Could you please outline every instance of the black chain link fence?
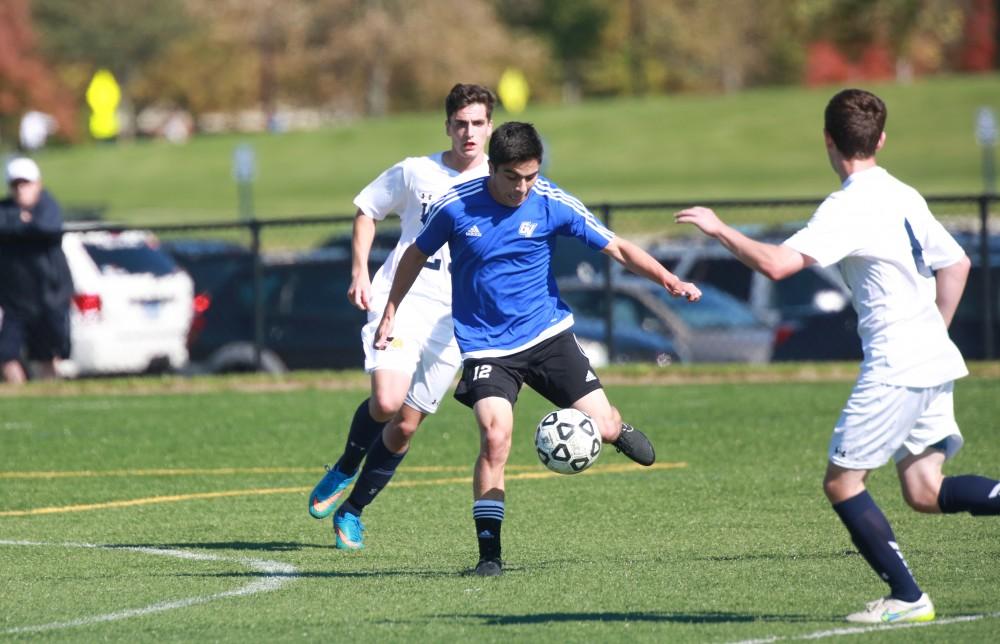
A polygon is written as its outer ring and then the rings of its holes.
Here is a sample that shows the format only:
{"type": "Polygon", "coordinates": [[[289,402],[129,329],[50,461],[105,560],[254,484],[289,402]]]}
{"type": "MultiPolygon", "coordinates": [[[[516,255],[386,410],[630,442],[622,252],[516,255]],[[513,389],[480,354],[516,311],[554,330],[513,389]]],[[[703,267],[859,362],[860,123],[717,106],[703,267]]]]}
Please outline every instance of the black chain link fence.
{"type": "MultiPolygon", "coordinates": [[[[561,291],[577,315],[577,334],[596,363],[640,360],[668,364],[672,362],[855,359],[861,355],[851,307],[835,277],[821,273],[792,280],[784,291],[745,271],[714,242],[705,240],[690,226],[676,226],[672,214],[694,204],[713,208],[722,218],[753,237],[779,242],[802,225],[823,199],[817,198],[793,199],[746,199],[669,202],[589,204],[590,209],[613,230],[651,251],[667,268],[696,283],[717,286],[720,305],[699,307],[696,316],[660,301],[612,266],[612,259],[571,243],[558,243],[555,265],[561,291]],[[756,324],[743,320],[748,310],[756,324]]],[[[226,249],[237,249],[231,260],[249,265],[252,284],[254,364],[259,368],[269,343],[265,326],[268,315],[262,284],[265,259],[286,255],[291,262],[306,253],[286,249],[319,248],[338,254],[348,273],[352,216],[319,215],[298,217],[145,226],[172,249],[226,257],[226,249]]],[[[965,247],[973,262],[973,271],[951,333],[968,359],[995,359],[1000,329],[1000,230],[990,228],[990,209],[1000,198],[996,195],[927,196],[932,211],[965,247]]],[[[373,254],[372,272],[395,242],[398,230],[388,221],[380,227],[373,254]]],[[[134,226],[73,222],[68,229],[120,231],[134,226]]],[[[328,330],[358,342],[358,327],[328,330]]],[[[344,288],[337,305],[350,308],[344,288]]]]}

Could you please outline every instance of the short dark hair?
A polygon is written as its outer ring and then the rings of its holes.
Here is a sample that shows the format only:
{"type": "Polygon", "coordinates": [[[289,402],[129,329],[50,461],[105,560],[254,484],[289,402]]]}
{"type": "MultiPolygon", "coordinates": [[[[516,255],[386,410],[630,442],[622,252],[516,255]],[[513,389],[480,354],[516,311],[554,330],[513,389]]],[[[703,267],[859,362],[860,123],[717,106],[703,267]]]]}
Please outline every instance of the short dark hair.
{"type": "Polygon", "coordinates": [[[446,118],[450,120],[451,116],[459,110],[469,105],[480,103],[486,107],[487,118],[491,119],[494,106],[496,102],[496,97],[488,88],[477,84],[459,84],[453,86],[445,100],[446,118]]]}
{"type": "Polygon", "coordinates": [[[513,121],[505,123],[494,131],[490,139],[488,150],[489,160],[494,167],[505,164],[536,160],[541,164],[543,156],[543,146],[540,136],[532,124],[513,121]]]}
{"type": "Polygon", "coordinates": [[[877,96],[867,91],[859,89],[844,89],[831,98],[825,109],[825,129],[832,139],[838,150],[848,159],[866,159],[874,156],[887,119],[887,110],[883,101],[877,96]]]}

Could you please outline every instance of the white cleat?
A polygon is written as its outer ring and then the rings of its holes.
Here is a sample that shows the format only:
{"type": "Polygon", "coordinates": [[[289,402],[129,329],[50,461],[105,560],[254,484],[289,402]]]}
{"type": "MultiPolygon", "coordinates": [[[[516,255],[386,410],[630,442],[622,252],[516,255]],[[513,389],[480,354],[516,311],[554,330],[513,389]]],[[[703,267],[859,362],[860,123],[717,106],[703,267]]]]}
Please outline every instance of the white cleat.
{"type": "Polygon", "coordinates": [[[866,610],[851,614],[846,617],[848,622],[872,624],[891,624],[911,622],[927,622],[935,620],[935,610],[933,604],[925,592],[914,602],[908,602],[888,597],[884,597],[866,604],[866,610]]]}

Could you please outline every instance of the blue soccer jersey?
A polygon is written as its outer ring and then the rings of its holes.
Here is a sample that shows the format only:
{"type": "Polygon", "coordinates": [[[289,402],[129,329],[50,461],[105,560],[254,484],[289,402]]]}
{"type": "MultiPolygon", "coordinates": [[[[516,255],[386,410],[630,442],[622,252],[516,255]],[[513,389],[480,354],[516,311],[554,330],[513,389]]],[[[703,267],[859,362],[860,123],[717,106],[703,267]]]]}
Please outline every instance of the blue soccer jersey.
{"type": "Polygon", "coordinates": [[[450,246],[453,294],[452,309],[456,338],[464,358],[478,358],[508,355],[524,350],[574,325],[571,310],[560,298],[551,267],[551,259],[557,235],[576,237],[595,250],[603,250],[615,235],[577,200],[540,176],[523,204],[511,208],[498,203],[490,194],[487,187],[488,178],[476,179],[454,187],[428,209],[427,219],[415,242],[421,252],[431,255],[446,243],[450,246]]]}

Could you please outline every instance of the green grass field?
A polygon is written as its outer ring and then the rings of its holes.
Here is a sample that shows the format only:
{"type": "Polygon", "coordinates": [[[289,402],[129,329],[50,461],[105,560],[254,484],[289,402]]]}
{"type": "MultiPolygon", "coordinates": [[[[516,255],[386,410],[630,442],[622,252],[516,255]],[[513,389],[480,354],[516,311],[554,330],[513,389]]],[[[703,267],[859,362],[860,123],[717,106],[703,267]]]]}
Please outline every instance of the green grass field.
{"type": "MultiPolygon", "coordinates": [[[[710,199],[740,197],[821,197],[837,187],[822,147],[822,109],[837,87],[810,89],[786,88],[751,91],[729,96],[679,96],[590,101],[575,106],[535,105],[516,118],[535,122],[546,141],[548,161],[545,173],[587,203],[710,199]]],[[[359,121],[317,131],[269,135],[199,136],[181,147],[157,140],[47,149],[38,157],[51,188],[66,204],[107,206],[108,219],[139,225],[237,219],[237,191],[232,176],[232,154],[237,145],[250,142],[257,152],[258,178],[253,191],[256,213],[263,218],[327,214],[353,214],[352,198],[380,172],[405,156],[423,154],[448,146],[441,114],[435,112],[359,121]]],[[[889,104],[888,143],[880,158],[898,176],[928,194],[979,193],[982,189],[980,154],[973,133],[976,110],[985,105],[1000,111],[997,75],[925,79],[906,85],[872,85],[889,104]]],[[[493,118],[497,125],[512,118],[500,109],[493,118]]],[[[797,210],[782,217],[800,219],[809,214],[797,210]]]]}
{"type": "MultiPolygon", "coordinates": [[[[849,370],[820,372],[813,382],[780,382],[781,370],[719,371],[701,384],[608,384],[609,395],[632,423],[648,432],[658,448],[659,466],[644,470],[607,448],[592,472],[572,478],[546,474],[533,453],[531,430],[550,405],[528,390],[521,396],[510,467],[504,539],[505,577],[484,580],[464,574],[477,560],[469,479],[479,440],[469,411],[450,399],[424,427],[396,480],[366,512],[367,548],[358,554],[334,550],[329,521],[314,521],[306,512],[307,493],[342,446],[346,422],[364,391],[361,377],[339,383],[307,376],[275,382],[265,379],[40,385],[0,398],[0,636],[14,640],[89,641],[680,642],[776,641],[832,636],[846,615],[885,590],[854,550],[820,488],[828,433],[851,386],[849,370]]],[[[890,467],[875,472],[870,488],[892,522],[907,559],[938,607],[939,621],[925,628],[842,632],[864,642],[983,642],[1000,640],[1000,523],[994,518],[919,516],[902,503],[890,467]]],[[[1000,406],[996,368],[959,382],[956,410],[967,444],[948,471],[1000,476],[1000,406]]]]}

